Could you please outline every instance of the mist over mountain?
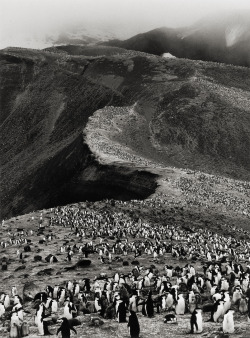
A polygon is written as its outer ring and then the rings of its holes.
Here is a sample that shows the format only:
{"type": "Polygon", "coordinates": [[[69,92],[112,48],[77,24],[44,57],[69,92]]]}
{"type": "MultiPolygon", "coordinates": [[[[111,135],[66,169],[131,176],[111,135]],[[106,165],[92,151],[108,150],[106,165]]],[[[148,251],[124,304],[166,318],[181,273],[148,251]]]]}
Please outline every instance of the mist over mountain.
{"type": "Polygon", "coordinates": [[[140,51],[157,55],[161,55],[165,53],[170,53],[177,57],[208,61],[220,62],[250,67],[250,11],[241,12],[240,10],[226,15],[218,15],[205,18],[190,26],[183,28],[172,28],[162,27],[145,33],[139,34],[129,39],[122,41],[109,41],[109,45],[140,51]]]}

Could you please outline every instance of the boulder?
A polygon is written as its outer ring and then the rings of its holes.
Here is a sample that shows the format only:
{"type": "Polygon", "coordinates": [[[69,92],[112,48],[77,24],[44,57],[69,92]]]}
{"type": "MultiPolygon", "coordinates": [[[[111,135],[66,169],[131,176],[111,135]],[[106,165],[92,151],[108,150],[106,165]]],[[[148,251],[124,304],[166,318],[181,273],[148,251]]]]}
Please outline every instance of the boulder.
{"type": "Polygon", "coordinates": [[[33,300],[36,294],[40,292],[40,287],[38,285],[31,281],[24,283],[23,294],[23,300],[25,301],[29,301],[33,300]]]}

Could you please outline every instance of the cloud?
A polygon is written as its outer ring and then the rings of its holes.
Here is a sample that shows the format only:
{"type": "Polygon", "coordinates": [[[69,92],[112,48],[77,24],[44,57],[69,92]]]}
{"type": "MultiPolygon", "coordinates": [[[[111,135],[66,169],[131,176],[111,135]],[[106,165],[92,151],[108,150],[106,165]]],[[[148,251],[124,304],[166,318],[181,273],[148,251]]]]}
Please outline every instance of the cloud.
{"type": "Polygon", "coordinates": [[[94,26],[102,27],[107,26],[114,30],[123,31],[124,35],[131,35],[162,26],[175,27],[189,25],[207,15],[217,11],[223,11],[250,8],[250,0],[143,0],[0,0],[0,39],[6,43],[14,40],[18,41],[26,38],[32,36],[40,37],[58,30],[67,30],[71,25],[94,26]]]}

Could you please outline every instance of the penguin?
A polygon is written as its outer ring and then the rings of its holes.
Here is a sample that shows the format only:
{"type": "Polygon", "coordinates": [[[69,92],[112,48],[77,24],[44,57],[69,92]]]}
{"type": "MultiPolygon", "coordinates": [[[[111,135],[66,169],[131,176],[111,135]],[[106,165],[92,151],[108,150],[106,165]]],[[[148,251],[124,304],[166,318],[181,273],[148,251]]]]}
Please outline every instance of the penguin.
{"type": "Polygon", "coordinates": [[[247,298],[241,298],[239,302],[239,312],[242,314],[246,313],[248,309],[247,298]]]}
{"type": "Polygon", "coordinates": [[[233,315],[234,311],[232,310],[228,310],[226,314],[224,315],[223,324],[223,332],[226,333],[234,333],[234,322],[233,315]]]}
{"type": "Polygon", "coordinates": [[[2,301],[0,303],[0,319],[5,312],[5,307],[2,301]]]}
{"type": "Polygon", "coordinates": [[[167,309],[171,309],[173,306],[174,302],[174,298],[172,294],[168,292],[166,295],[166,307],[167,309]]]}
{"type": "Polygon", "coordinates": [[[77,312],[76,311],[76,309],[74,305],[70,300],[68,297],[67,300],[66,304],[64,308],[64,312],[63,317],[64,317],[69,320],[73,318],[73,313],[77,312]]]}
{"type": "Polygon", "coordinates": [[[48,285],[45,290],[48,295],[48,296],[52,298],[53,296],[54,291],[53,287],[52,287],[48,285]]]}
{"type": "Polygon", "coordinates": [[[188,297],[189,306],[188,304],[189,311],[190,313],[194,313],[193,312],[196,308],[196,299],[195,295],[193,291],[190,291],[188,297]]]}
{"type": "Polygon", "coordinates": [[[137,312],[138,310],[138,299],[137,295],[132,295],[129,300],[129,309],[134,312],[137,312]]]}
{"type": "Polygon", "coordinates": [[[154,313],[154,309],[152,297],[152,291],[150,291],[148,295],[148,297],[144,305],[143,304],[142,313],[144,316],[153,317],[154,313]]]}
{"type": "Polygon", "coordinates": [[[53,298],[56,299],[58,298],[59,286],[57,285],[56,284],[53,290],[53,298]]]}
{"type": "Polygon", "coordinates": [[[191,328],[190,334],[197,333],[201,333],[203,331],[202,322],[202,318],[201,309],[196,308],[193,312],[191,316],[190,322],[191,328]]]}
{"type": "Polygon", "coordinates": [[[44,314],[41,313],[37,314],[36,323],[36,324],[38,328],[38,336],[44,336],[44,328],[43,315],[44,314]]]}
{"type": "Polygon", "coordinates": [[[218,322],[218,320],[223,314],[224,308],[223,304],[225,303],[221,300],[219,300],[214,304],[213,315],[212,313],[212,318],[214,322],[218,322]]]}
{"type": "Polygon", "coordinates": [[[96,312],[100,312],[102,309],[102,308],[100,304],[100,299],[98,295],[97,298],[96,296],[94,300],[95,306],[95,310],[96,312]]]}
{"type": "Polygon", "coordinates": [[[65,296],[66,292],[65,288],[62,288],[58,294],[59,301],[58,299],[59,304],[63,305],[61,304],[63,304],[65,300],[65,296]]]}
{"type": "Polygon", "coordinates": [[[185,311],[186,304],[185,303],[185,299],[183,298],[183,294],[180,294],[178,297],[177,303],[175,307],[175,313],[178,315],[184,315],[185,311]]]}
{"type": "Polygon", "coordinates": [[[57,335],[58,335],[60,331],[62,335],[62,338],[70,338],[70,330],[74,331],[75,334],[77,334],[77,332],[74,328],[74,327],[71,326],[67,318],[63,317],[62,320],[61,326],[59,327],[57,331],[57,335]]]}
{"type": "Polygon", "coordinates": [[[223,302],[224,300],[223,309],[223,315],[230,309],[231,305],[231,300],[229,294],[229,292],[224,292],[224,294],[222,298],[223,302]]]}
{"type": "Polygon", "coordinates": [[[229,289],[229,284],[227,280],[226,279],[222,279],[221,282],[221,291],[228,291],[229,289]]]}
{"type": "Polygon", "coordinates": [[[21,337],[21,334],[20,329],[17,324],[13,323],[12,323],[10,327],[9,337],[12,338],[17,338],[21,337]]]}
{"type": "Polygon", "coordinates": [[[137,316],[135,312],[131,310],[128,322],[128,326],[130,335],[131,338],[139,338],[140,331],[140,327],[139,322],[137,316]]]}
{"type": "Polygon", "coordinates": [[[9,295],[5,294],[4,299],[3,297],[3,302],[5,309],[9,307],[10,305],[10,300],[9,295]]]}
{"type": "Polygon", "coordinates": [[[247,293],[248,297],[245,299],[247,299],[248,305],[248,311],[247,309],[248,315],[248,322],[250,322],[250,298],[248,294],[247,293]]]}
{"type": "Polygon", "coordinates": [[[34,322],[35,320],[35,325],[37,325],[38,327],[38,323],[41,319],[40,317],[44,318],[43,317],[45,316],[45,306],[42,302],[41,304],[39,304],[35,315],[34,322]]]}
{"type": "Polygon", "coordinates": [[[121,301],[120,302],[118,306],[117,313],[118,322],[121,323],[127,322],[126,317],[126,305],[124,301],[123,300],[121,301]]]}
{"type": "Polygon", "coordinates": [[[177,323],[177,319],[175,315],[176,314],[171,313],[173,314],[167,314],[164,318],[164,323],[173,324],[177,323]]]}
{"type": "Polygon", "coordinates": [[[12,286],[11,290],[11,294],[13,298],[17,293],[17,289],[16,286],[12,286]]]}
{"type": "Polygon", "coordinates": [[[240,300],[242,297],[242,293],[241,289],[237,287],[234,291],[233,294],[232,300],[234,304],[237,304],[240,300]]]}

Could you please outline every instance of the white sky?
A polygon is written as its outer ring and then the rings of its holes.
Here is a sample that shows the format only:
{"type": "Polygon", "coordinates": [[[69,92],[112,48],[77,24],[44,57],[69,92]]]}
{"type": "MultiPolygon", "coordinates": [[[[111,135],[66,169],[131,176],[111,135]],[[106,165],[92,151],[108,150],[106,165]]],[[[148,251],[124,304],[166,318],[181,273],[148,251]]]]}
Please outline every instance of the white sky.
{"type": "Polygon", "coordinates": [[[222,12],[239,9],[250,9],[250,0],[0,0],[0,47],[16,44],[21,46],[28,37],[33,36],[42,36],[46,33],[50,34],[59,29],[67,30],[70,25],[79,23],[83,26],[92,26],[97,27],[108,26],[115,31],[118,30],[128,37],[132,35],[162,26],[175,27],[189,25],[207,15],[218,12],[222,12]]]}

